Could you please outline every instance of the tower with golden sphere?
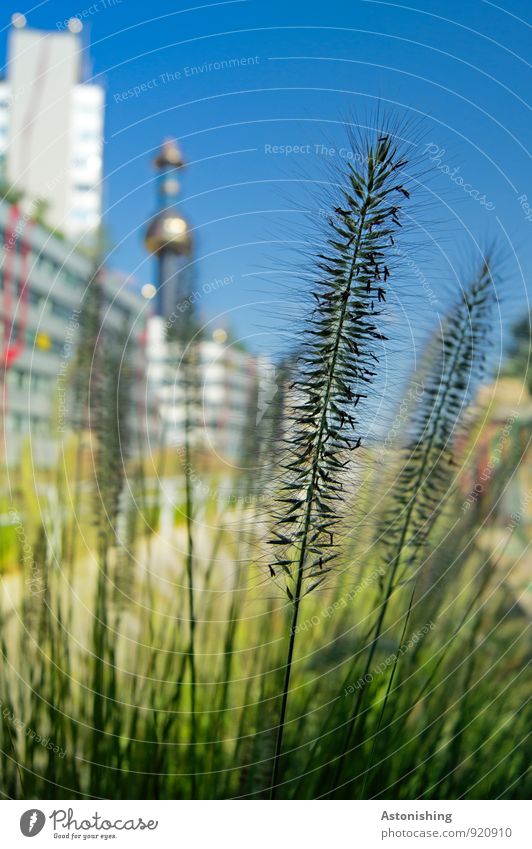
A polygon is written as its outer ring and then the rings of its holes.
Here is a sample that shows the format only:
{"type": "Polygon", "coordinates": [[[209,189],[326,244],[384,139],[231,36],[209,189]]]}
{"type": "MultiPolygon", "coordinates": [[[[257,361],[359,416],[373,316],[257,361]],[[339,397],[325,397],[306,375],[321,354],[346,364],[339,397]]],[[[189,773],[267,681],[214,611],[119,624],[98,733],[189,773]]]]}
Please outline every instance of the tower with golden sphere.
{"type": "Polygon", "coordinates": [[[158,203],[159,209],[148,225],[145,237],[145,247],[157,259],[157,282],[154,300],[154,313],[166,320],[180,311],[176,309],[188,296],[186,281],[191,277],[185,273],[186,263],[192,252],[192,239],[189,224],[176,207],[177,198],[180,192],[180,171],[186,166],[180,149],[174,140],[166,140],[154,162],[157,171],[158,203]]]}

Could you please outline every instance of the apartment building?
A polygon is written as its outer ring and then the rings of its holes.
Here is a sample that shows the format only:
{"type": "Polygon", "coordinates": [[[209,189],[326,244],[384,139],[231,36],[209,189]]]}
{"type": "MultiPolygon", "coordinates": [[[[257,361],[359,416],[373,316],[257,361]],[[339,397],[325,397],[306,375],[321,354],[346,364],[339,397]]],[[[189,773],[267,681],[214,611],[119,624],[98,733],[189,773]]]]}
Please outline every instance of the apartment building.
{"type": "Polygon", "coordinates": [[[79,31],[45,31],[29,28],[23,14],[13,15],[13,25],[9,33],[6,78],[0,82],[0,178],[23,196],[22,203],[26,212],[33,213],[37,203],[46,203],[46,218],[50,225],[73,240],[90,239],[100,226],[102,210],[102,179],[104,92],[100,86],[83,80],[82,41],[79,31]]]}
{"type": "MultiPolygon", "coordinates": [[[[36,465],[54,465],[60,443],[71,422],[71,396],[68,390],[69,370],[79,335],[79,316],[93,269],[92,260],[43,227],[35,224],[18,206],[0,200],[0,317],[3,372],[2,376],[3,438],[3,454],[8,464],[16,465],[19,461],[24,444],[31,440],[32,459],[36,465]]],[[[128,328],[135,380],[134,385],[135,421],[140,434],[145,434],[153,415],[147,406],[144,382],[144,346],[147,302],[136,292],[127,279],[115,272],[104,271],[101,277],[103,308],[102,334],[116,334],[128,328]]]]}
{"type": "MultiPolygon", "coordinates": [[[[269,358],[262,355],[254,355],[240,346],[231,343],[225,330],[219,327],[209,336],[193,343],[194,359],[192,401],[189,413],[191,426],[190,436],[195,446],[205,452],[216,456],[221,463],[237,463],[242,453],[245,434],[251,428],[258,426],[276,392],[275,369],[269,358]]],[[[153,316],[148,320],[146,353],[148,393],[156,402],[161,425],[161,434],[165,444],[180,448],[185,441],[185,385],[186,373],[183,363],[183,352],[177,343],[170,343],[165,340],[164,320],[158,316],[153,316]]]]}

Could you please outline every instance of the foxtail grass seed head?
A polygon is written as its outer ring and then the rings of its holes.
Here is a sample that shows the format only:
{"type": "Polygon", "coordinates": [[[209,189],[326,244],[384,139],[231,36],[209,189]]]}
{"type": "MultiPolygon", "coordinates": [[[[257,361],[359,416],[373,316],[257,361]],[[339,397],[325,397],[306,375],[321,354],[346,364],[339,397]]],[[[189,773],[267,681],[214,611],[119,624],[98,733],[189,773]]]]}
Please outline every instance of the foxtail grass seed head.
{"type": "Polygon", "coordinates": [[[401,236],[404,206],[409,203],[411,189],[408,176],[408,159],[403,142],[396,141],[392,132],[380,131],[352,141],[355,149],[341,176],[339,203],[330,210],[326,243],[315,258],[316,277],[312,292],[312,311],[304,332],[304,347],[292,388],[282,485],[279,490],[270,542],[274,555],[269,565],[271,577],[283,579],[286,595],[291,603],[319,587],[334,567],[338,549],[338,535],[344,500],[343,481],[352,460],[362,443],[359,413],[379,372],[382,345],[388,340],[383,329],[382,317],[392,282],[392,252],[401,236]]]}

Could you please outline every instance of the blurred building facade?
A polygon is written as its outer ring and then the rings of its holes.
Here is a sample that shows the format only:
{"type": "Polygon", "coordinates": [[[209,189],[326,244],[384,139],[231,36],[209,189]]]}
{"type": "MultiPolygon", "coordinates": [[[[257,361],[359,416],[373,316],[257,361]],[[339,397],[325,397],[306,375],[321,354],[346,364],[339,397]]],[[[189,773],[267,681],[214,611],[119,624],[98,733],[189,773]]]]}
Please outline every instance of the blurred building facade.
{"type": "MultiPolygon", "coordinates": [[[[0,81],[0,181],[5,186],[0,204],[0,310],[2,353],[1,374],[4,456],[10,466],[19,463],[24,444],[30,441],[35,466],[54,466],[64,430],[71,425],[68,386],[70,364],[78,343],[80,310],[93,270],[89,256],[73,248],[74,242],[93,239],[101,225],[104,98],[102,87],[83,81],[83,48],[80,20],[74,19],[66,30],[50,32],[29,28],[23,14],[15,14],[9,35],[6,79],[0,81]]],[[[213,456],[237,461],[251,417],[262,414],[252,406],[272,394],[272,364],[228,342],[221,328],[212,335],[198,332],[191,294],[193,286],[193,229],[180,210],[180,177],[186,163],[176,142],[166,141],[156,158],[157,209],[145,233],[146,248],[155,258],[155,284],[145,284],[142,298],[115,273],[104,271],[98,276],[104,297],[105,330],[112,334],[128,327],[131,333],[130,346],[133,350],[135,442],[141,451],[154,452],[164,444],[178,447],[184,441],[185,409],[181,360],[184,349],[193,341],[197,382],[192,413],[193,441],[213,456]]]]}
{"type": "MultiPolygon", "coordinates": [[[[237,464],[243,453],[245,435],[250,429],[259,428],[261,420],[276,391],[275,371],[269,358],[262,355],[255,355],[229,342],[225,331],[219,327],[209,338],[199,338],[193,342],[193,351],[188,351],[194,358],[193,375],[194,385],[189,413],[190,438],[195,447],[221,461],[237,464]]],[[[156,399],[164,443],[179,448],[185,442],[185,371],[183,363],[184,347],[178,343],[165,340],[163,320],[157,316],[149,318],[147,335],[148,395],[156,399]]]]}
{"type": "Polygon", "coordinates": [[[46,219],[52,227],[74,240],[88,238],[100,227],[102,206],[102,177],[104,93],[100,86],[82,81],[83,55],[79,21],[73,31],[49,32],[29,28],[23,15],[13,15],[14,25],[9,34],[6,78],[0,84],[0,169],[3,182],[22,194],[22,203],[27,214],[34,214],[37,204],[46,204],[46,219]]]}
{"type": "Polygon", "coordinates": [[[530,541],[532,537],[532,448],[530,436],[532,429],[532,397],[527,388],[527,375],[524,371],[519,377],[503,377],[482,387],[478,397],[479,409],[483,412],[479,422],[480,429],[464,433],[461,440],[461,447],[469,452],[470,461],[460,479],[464,514],[474,510],[479,527],[477,545],[484,548],[487,564],[493,552],[498,551],[494,560],[499,578],[515,594],[516,606],[532,618],[532,558],[530,554],[530,541]]]}
{"type": "MultiPolygon", "coordinates": [[[[15,205],[0,200],[0,318],[2,354],[0,384],[3,426],[3,456],[8,465],[18,465],[25,442],[31,442],[32,460],[36,466],[53,466],[57,460],[59,447],[64,435],[73,424],[72,394],[70,390],[71,364],[79,339],[79,322],[84,298],[93,274],[93,261],[30,219],[15,205]]],[[[102,336],[118,334],[126,328],[130,336],[131,366],[135,373],[133,393],[134,417],[139,438],[143,438],[150,425],[151,412],[147,407],[145,388],[145,300],[131,288],[126,279],[116,273],[104,270],[99,276],[102,293],[102,336]]]]}

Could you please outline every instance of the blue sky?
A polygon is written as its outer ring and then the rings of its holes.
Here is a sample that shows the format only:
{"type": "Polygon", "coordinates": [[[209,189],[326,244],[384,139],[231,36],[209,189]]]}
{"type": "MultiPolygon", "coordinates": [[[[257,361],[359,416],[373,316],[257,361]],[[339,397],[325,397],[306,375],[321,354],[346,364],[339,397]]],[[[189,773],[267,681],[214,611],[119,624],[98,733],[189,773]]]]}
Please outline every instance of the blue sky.
{"type": "Polygon", "coordinates": [[[182,209],[193,224],[196,239],[197,287],[208,287],[213,280],[231,276],[231,283],[209,292],[202,300],[203,316],[226,325],[256,348],[272,348],[272,327],[288,327],[294,312],[294,253],[302,248],[310,230],[303,211],[319,207],[320,195],[311,183],[329,178],[323,144],[337,154],[345,145],[344,118],[371,114],[379,101],[404,116],[423,117],[424,146],[418,151],[426,160],[427,186],[419,191],[431,204],[426,245],[414,259],[420,273],[412,281],[413,293],[423,274],[440,297],[436,306],[428,302],[425,290],[397,305],[398,321],[409,306],[408,323],[436,319],[450,294],[453,275],[465,266],[476,245],[498,236],[505,254],[507,275],[504,322],[526,308],[532,237],[532,186],[529,154],[531,69],[529,62],[531,29],[530,4],[524,0],[442,2],[412,0],[407,4],[356,0],[322,3],[247,0],[223,3],[129,0],[49,0],[33,7],[2,3],[2,57],[11,13],[22,10],[31,26],[53,29],[74,14],[84,17],[84,34],[90,53],[89,77],[104,85],[107,95],[105,142],[105,203],[107,224],[115,247],[108,262],[148,282],[155,273],[142,245],[143,230],[156,205],[151,159],[165,135],[179,138],[190,165],[183,177],[182,209]],[[298,153],[272,152],[275,147],[300,146],[298,153]],[[123,94],[136,86],[144,90],[129,96],[123,94]],[[232,66],[216,69],[215,63],[225,62],[232,66]],[[455,180],[461,175],[468,191],[455,180]]]}

